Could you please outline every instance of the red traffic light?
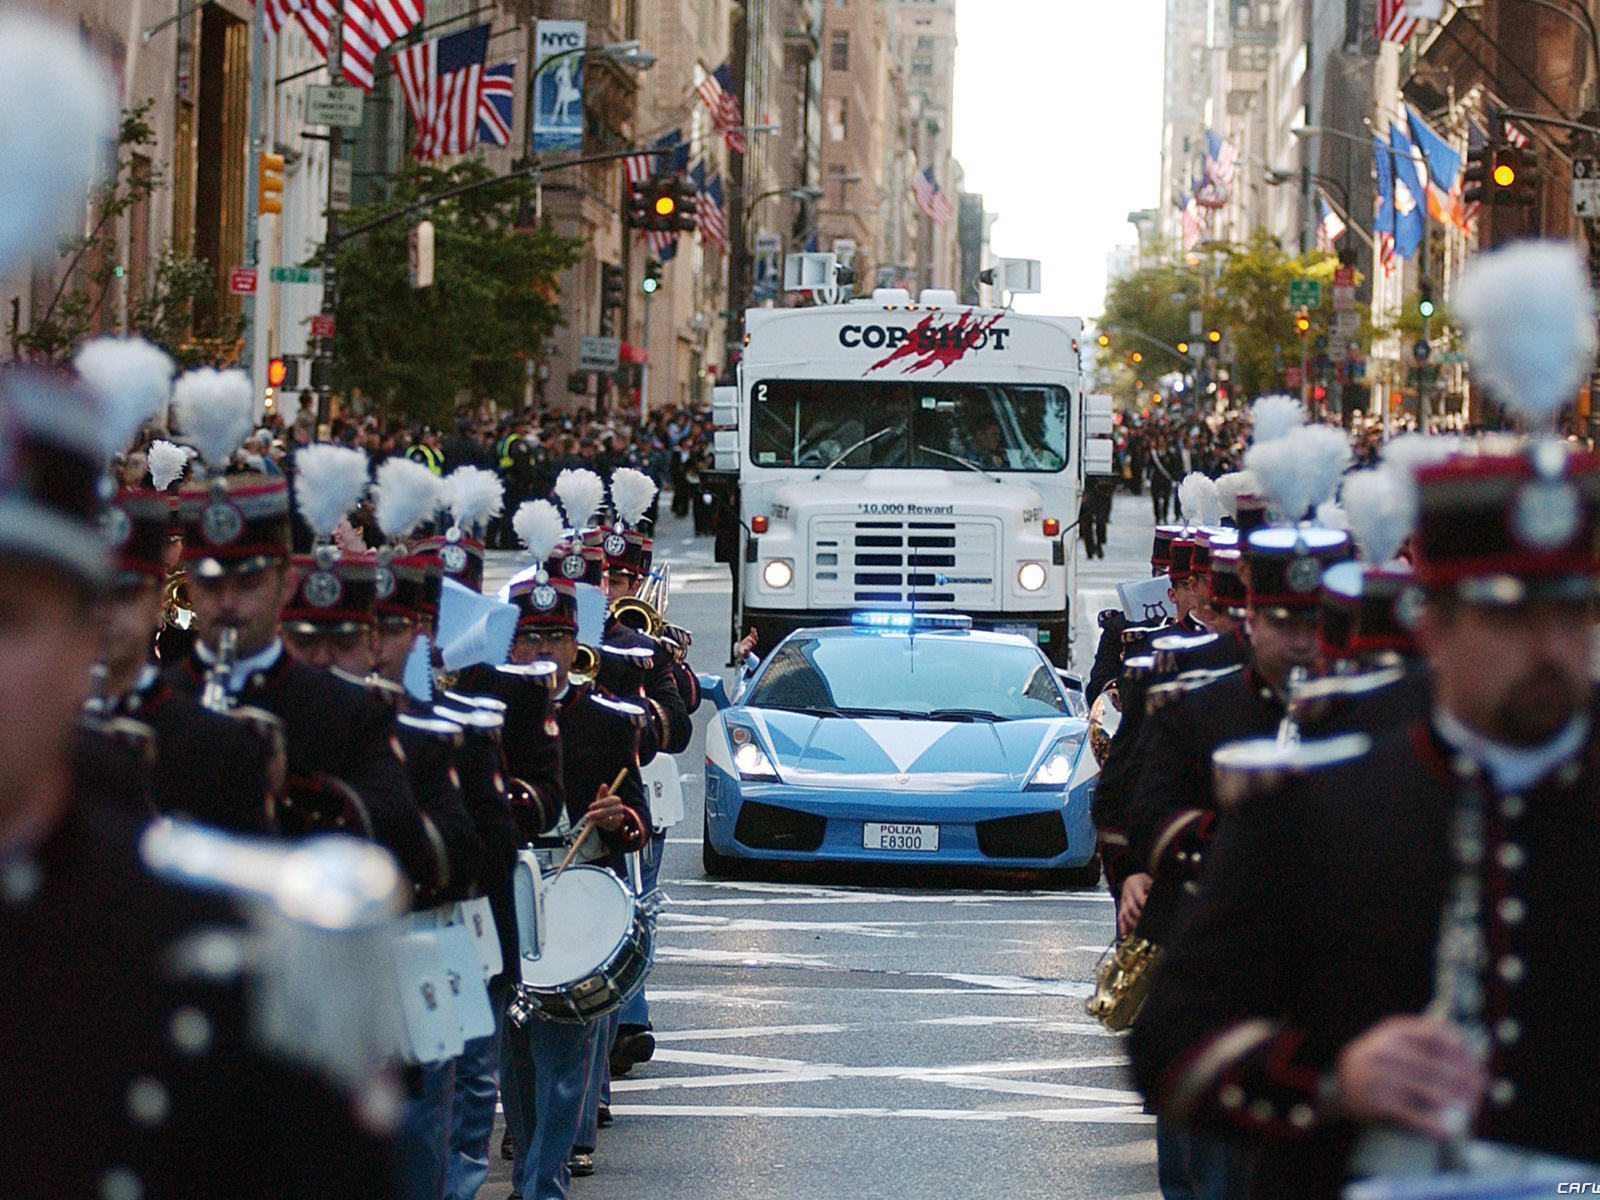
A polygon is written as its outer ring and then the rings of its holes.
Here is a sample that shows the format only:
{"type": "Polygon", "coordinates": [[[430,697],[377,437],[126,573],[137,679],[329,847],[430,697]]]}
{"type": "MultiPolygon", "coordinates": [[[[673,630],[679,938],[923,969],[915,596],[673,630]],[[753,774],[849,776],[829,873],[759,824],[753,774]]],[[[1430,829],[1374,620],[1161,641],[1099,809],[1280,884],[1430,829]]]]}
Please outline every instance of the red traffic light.
{"type": "Polygon", "coordinates": [[[275,389],[282,385],[287,376],[287,367],[283,358],[274,358],[269,361],[267,372],[267,383],[275,389]]]}

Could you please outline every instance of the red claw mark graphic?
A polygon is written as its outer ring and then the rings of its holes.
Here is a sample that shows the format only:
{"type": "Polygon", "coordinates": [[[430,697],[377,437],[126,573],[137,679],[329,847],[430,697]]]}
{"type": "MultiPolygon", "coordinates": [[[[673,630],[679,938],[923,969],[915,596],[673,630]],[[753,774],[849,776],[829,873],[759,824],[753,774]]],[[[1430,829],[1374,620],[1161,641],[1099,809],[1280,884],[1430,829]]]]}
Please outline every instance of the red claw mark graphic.
{"type": "MultiPolygon", "coordinates": [[[[991,331],[1006,314],[997,313],[987,318],[978,318],[968,312],[962,312],[953,323],[935,324],[940,314],[930,313],[910,330],[905,340],[885,357],[870,366],[864,375],[883,369],[895,363],[910,360],[904,368],[905,372],[918,372],[934,368],[941,372],[991,341],[991,331]]],[[[1000,331],[995,335],[998,349],[998,340],[1009,331],[1000,331]]]]}

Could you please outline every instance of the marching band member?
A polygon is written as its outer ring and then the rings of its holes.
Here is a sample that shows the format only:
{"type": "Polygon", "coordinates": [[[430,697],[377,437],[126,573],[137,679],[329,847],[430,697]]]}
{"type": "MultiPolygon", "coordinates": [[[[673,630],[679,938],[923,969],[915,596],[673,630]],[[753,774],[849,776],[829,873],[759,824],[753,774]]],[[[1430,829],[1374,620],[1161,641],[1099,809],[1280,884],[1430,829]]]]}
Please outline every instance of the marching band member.
{"type": "MultiPolygon", "coordinates": [[[[1184,936],[1173,945],[1133,1034],[1132,1055],[1140,1085],[1169,1119],[1247,1139],[1259,1152],[1253,1196],[1338,1197],[1347,1178],[1466,1171],[1457,1186],[1473,1195],[1501,1194],[1544,1164],[1556,1179],[1600,1178],[1600,1009],[1573,1001],[1600,986],[1600,898],[1581,881],[1600,849],[1592,799],[1600,787],[1600,730],[1588,670],[1600,524],[1600,461],[1542,437],[1518,453],[1486,453],[1422,468],[1417,475],[1414,569],[1424,597],[1414,628],[1429,667],[1423,698],[1409,718],[1369,735],[1367,752],[1319,767],[1317,742],[1284,759],[1276,793],[1251,797],[1223,824],[1206,891],[1184,936]]],[[[1554,417],[1594,361],[1593,301],[1572,248],[1534,245],[1495,253],[1473,267],[1459,289],[1477,375],[1536,424],[1554,417]]]]}
{"type": "MultiPolygon", "coordinates": [[[[512,653],[513,663],[549,662],[555,666],[554,717],[560,733],[566,813],[591,858],[623,874],[623,852],[639,849],[650,826],[649,810],[637,769],[637,749],[644,713],[638,706],[603,697],[592,684],[572,682],[571,673],[577,652],[577,591],[573,579],[584,574],[580,544],[554,545],[561,527],[535,533],[524,514],[535,511],[532,504],[520,508],[513,525],[541,568],[512,582],[509,595],[520,612],[512,653]]],[[[574,1026],[533,1018],[507,1036],[502,1090],[508,1125],[516,1142],[513,1189],[528,1200],[558,1200],[567,1194],[572,1154],[579,1174],[593,1173],[593,1111],[585,1099],[605,1060],[615,1016],[597,1022],[574,1026]]]]}

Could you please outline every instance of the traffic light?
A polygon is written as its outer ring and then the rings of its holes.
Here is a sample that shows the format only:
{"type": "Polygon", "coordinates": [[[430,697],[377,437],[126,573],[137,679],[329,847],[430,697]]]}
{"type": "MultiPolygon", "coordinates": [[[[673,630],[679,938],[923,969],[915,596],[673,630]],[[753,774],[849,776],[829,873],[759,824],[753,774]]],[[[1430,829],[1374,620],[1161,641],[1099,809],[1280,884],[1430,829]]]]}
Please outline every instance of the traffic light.
{"type": "Polygon", "coordinates": [[[1419,285],[1418,313],[1425,320],[1431,318],[1435,313],[1436,309],[1433,299],[1433,290],[1431,282],[1427,280],[1422,280],[1419,285]]]}
{"type": "Polygon", "coordinates": [[[666,193],[671,196],[674,202],[674,209],[667,226],[662,232],[693,232],[697,226],[696,220],[697,192],[692,180],[684,176],[675,176],[667,180],[666,193]]]}
{"type": "Polygon", "coordinates": [[[622,308],[624,299],[625,275],[623,268],[619,264],[601,263],[601,308],[603,312],[622,308]]]}
{"type": "Polygon", "coordinates": [[[1136,364],[1142,363],[1142,353],[1136,350],[1131,355],[1131,361],[1136,364]]]}
{"type": "Polygon", "coordinates": [[[283,155],[261,151],[258,155],[258,214],[282,214],[283,175],[285,160],[283,155]]]}
{"type": "Polygon", "coordinates": [[[661,263],[653,258],[647,261],[641,284],[641,290],[646,295],[652,295],[659,289],[662,271],[661,263]]]}
{"type": "Polygon", "coordinates": [[[1467,205],[1493,203],[1493,190],[1487,186],[1492,169],[1494,146],[1486,145],[1475,148],[1469,147],[1464,172],[1463,202],[1467,205]]]}
{"type": "Polygon", "coordinates": [[[1208,341],[1214,345],[1220,342],[1222,335],[1219,329],[1213,328],[1208,331],[1208,341]]]}
{"type": "Polygon", "coordinates": [[[1186,355],[1189,351],[1189,343],[1185,341],[1178,342],[1176,347],[1177,351],[1180,355],[1186,355]]]}
{"type": "Polygon", "coordinates": [[[1109,347],[1111,340],[1108,334],[1102,332],[1097,339],[1098,344],[1103,348],[1109,347]]]}
{"type": "Polygon", "coordinates": [[[1297,310],[1294,323],[1297,334],[1303,338],[1309,335],[1311,324],[1307,307],[1302,307],[1297,310]]]}
{"type": "Polygon", "coordinates": [[[630,184],[626,207],[626,223],[628,227],[645,230],[649,229],[652,212],[652,201],[651,190],[654,180],[643,180],[630,184]]]}
{"type": "Polygon", "coordinates": [[[269,387],[276,389],[283,385],[287,377],[287,366],[285,360],[281,358],[274,358],[269,361],[267,372],[267,380],[269,387]]]}
{"type": "Polygon", "coordinates": [[[1496,186],[1497,202],[1526,205],[1538,204],[1541,178],[1536,154],[1531,147],[1504,146],[1496,152],[1492,177],[1496,186]]]}

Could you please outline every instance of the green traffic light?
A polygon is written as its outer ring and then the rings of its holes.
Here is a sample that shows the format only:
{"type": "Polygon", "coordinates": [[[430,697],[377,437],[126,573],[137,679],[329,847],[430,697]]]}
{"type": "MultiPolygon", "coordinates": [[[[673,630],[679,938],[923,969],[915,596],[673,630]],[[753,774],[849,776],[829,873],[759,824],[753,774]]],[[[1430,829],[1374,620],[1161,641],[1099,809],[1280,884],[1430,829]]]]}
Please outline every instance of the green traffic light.
{"type": "Polygon", "coordinates": [[[1431,318],[1435,312],[1435,306],[1433,300],[1425,298],[1421,300],[1418,307],[1420,315],[1424,318],[1431,318]]]}
{"type": "Polygon", "coordinates": [[[641,289],[646,295],[655,293],[659,287],[659,280],[646,276],[641,283],[641,289]]]}

